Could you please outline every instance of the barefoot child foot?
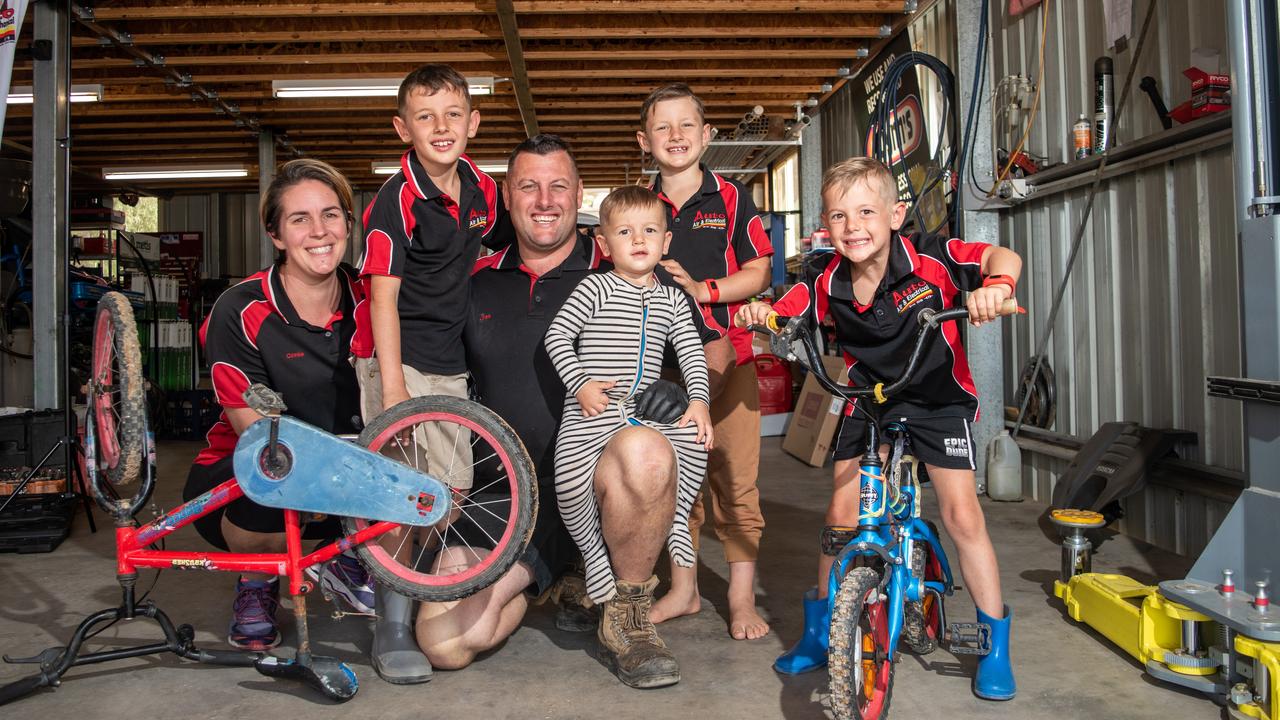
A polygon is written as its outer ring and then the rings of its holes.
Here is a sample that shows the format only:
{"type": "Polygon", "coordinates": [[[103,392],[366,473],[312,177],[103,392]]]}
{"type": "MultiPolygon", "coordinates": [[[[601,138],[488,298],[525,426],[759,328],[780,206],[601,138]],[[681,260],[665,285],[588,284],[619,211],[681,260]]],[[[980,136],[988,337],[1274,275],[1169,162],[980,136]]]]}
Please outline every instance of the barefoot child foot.
{"type": "Polygon", "coordinates": [[[671,568],[672,574],[672,587],[662,598],[656,600],[650,612],[650,619],[656,624],[682,616],[697,614],[701,608],[701,601],[696,582],[696,568],[682,568],[673,563],[671,568]]]}

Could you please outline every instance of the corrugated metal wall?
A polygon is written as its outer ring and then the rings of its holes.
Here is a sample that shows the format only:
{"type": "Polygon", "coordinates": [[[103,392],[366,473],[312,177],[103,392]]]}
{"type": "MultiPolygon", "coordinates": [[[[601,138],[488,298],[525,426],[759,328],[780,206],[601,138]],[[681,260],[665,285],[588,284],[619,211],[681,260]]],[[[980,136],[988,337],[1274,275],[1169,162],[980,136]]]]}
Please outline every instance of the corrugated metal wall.
{"type": "MultiPolygon", "coordinates": [[[[1243,463],[1241,403],[1206,397],[1205,375],[1241,375],[1238,266],[1232,197],[1232,158],[1229,141],[1104,181],[1100,190],[1048,349],[1059,395],[1055,431],[1086,439],[1103,423],[1117,419],[1194,431],[1199,437],[1196,461],[1238,471],[1243,463]]],[[[1024,257],[1025,266],[1019,294],[1029,314],[1006,328],[1006,368],[1020,368],[1031,356],[1050,309],[1087,196],[1087,186],[1033,199],[1001,214],[1001,236],[1024,257]]],[[[1049,13],[1041,110],[1027,144],[1030,152],[1060,163],[1070,158],[1070,126],[1081,111],[1091,107],[1094,59],[1106,52],[1104,3],[1052,0],[1049,13]]],[[[1224,1],[1218,0],[1160,0],[1133,84],[1144,75],[1154,76],[1170,108],[1189,97],[1189,82],[1181,74],[1197,48],[1219,48],[1227,68],[1224,1]]],[[[1156,485],[1130,501],[1122,530],[1154,544],[1191,555],[1198,554],[1230,507],[1226,503],[1156,485]]],[[[1013,19],[994,1],[992,23],[993,77],[1036,74],[1042,14],[1039,8],[1013,19]]],[[[1117,127],[1121,144],[1162,130],[1148,98],[1135,87],[1117,127]]],[[[1046,501],[1065,462],[1025,454],[1024,489],[1029,496],[1046,501]]],[[[1114,54],[1117,102],[1137,41],[1131,37],[1128,50],[1114,54]]],[[[1133,10],[1133,35],[1139,32],[1148,2],[1136,0],[1133,10]]],[[[1012,399],[1017,376],[1010,372],[1005,384],[1012,399]]]]}
{"type": "MultiPolygon", "coordinates": [[[[160,231],[199,231],[204,233],[206,261],[202,270],[205,277],[241,278],[260,270],[259,254],[260,223],[258,216],[259,194],[218,193],[210,195],[185,195],[159,200],[158,221],[160,231]]],[[[354,199],[356,220],[346,258],[351,264],[357,262],[363,249],[363,234],[360,222],[364,207],[373,199],[373,193],[357,193],[354,199]]]]}

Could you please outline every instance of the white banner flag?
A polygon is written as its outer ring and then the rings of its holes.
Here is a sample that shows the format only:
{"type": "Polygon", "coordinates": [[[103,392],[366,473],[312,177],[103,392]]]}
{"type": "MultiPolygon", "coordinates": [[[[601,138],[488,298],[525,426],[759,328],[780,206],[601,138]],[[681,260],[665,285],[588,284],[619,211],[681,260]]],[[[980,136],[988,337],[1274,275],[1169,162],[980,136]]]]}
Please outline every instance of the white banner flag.
{"type": "Polygon", "coordinates": [[[7,102],[13,69],[17,39],[29,0],[0,0],[0,99],[5,100],[0,106],[0,137],[3,137],[4,124],[7,107],[7,102]]]}

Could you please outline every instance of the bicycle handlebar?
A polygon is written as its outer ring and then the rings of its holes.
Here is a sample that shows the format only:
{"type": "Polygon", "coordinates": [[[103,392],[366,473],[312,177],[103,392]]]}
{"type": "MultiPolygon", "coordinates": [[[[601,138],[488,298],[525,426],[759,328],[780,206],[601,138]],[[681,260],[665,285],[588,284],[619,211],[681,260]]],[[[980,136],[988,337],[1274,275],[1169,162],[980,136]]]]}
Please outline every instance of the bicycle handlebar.
{"type": "MultiPolygon", "coordinates": [[[[752,324],[747,329],[764,334],[772,334],[771,347],[776,355],[789,358],[795,357],[790,344],[795,340],[800,340],[806,356],[800,360],[828,392],[848,400],[859,398],[872,398],[878,403],[884,403],[908,384],[917,370],[927,343],[933,332],[939,329],[942,323],[969,318],[969,310],[964,307],[940,310],[923,309],[917,317],[920,329],[906,366],[898,378],[889,383],[879,383],[869,386],[857,387],[838,384],[827,374],[813,338],[813,331],[807,325],[803,316],[786,317],[771,312],[764,327],[752,324]]],[[[1017,313],[1019,309],[1016,300],[1010,298],[1003,303],[998,314],[1004,316],[1017,313]]]]}

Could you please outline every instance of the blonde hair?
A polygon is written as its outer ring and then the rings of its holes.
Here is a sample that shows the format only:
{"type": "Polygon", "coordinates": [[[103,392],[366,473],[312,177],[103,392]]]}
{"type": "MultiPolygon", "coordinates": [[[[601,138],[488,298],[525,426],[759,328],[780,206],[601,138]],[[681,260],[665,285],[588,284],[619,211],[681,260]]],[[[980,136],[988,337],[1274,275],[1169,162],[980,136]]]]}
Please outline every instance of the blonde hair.
{"type": "Polygon", "coordinates": [[[825,171],[822,179],[821,192],[824,198],[830,189],[845,192],[859,182],[866,183],[868,188],[875,188],[873,182],[879,185],[880,195],[890,207],[898,202],[896,183],[893,176],[884,164],[871,157],[852,157],[833,165],[825,171]]]}
{"type": "Polygon", "coordinates": [[[614,215],[623,211],[656,208],[660,210],[659,215],[663,221],[663,229],[666,230],[666,212],[661,212],[663,205],[661,199],[652,191],[647,188],[636,185],[627,185],[614,190],[602,201],[599,210],[600,219],[602,226],[610,226],[614,215]]]}

